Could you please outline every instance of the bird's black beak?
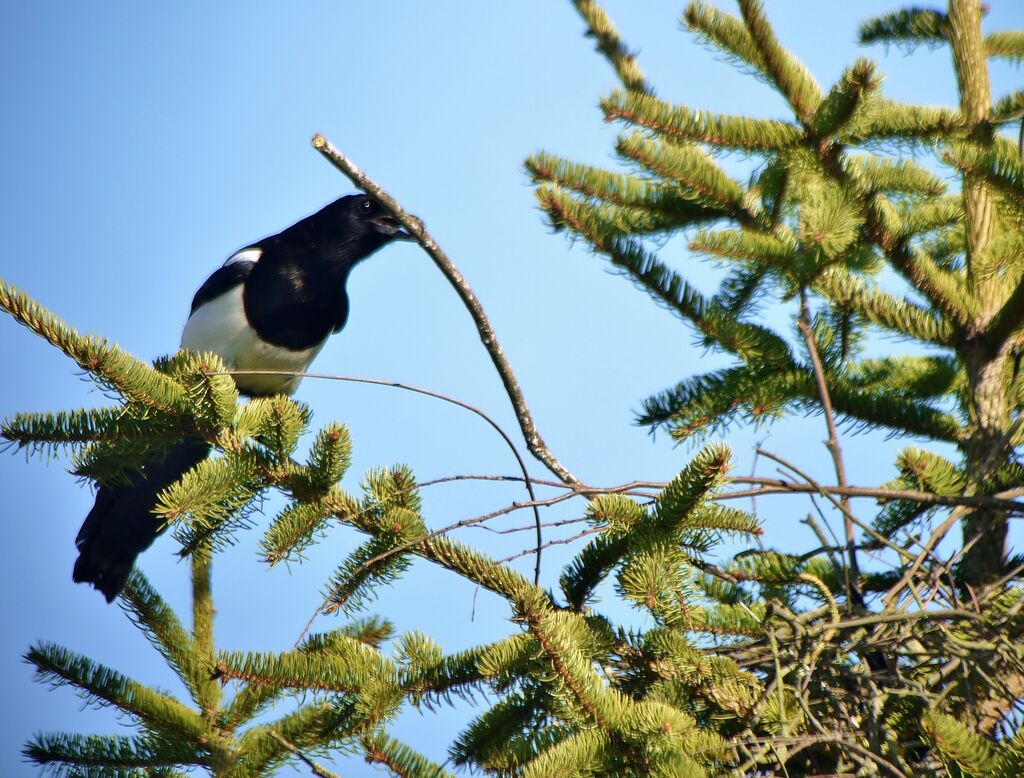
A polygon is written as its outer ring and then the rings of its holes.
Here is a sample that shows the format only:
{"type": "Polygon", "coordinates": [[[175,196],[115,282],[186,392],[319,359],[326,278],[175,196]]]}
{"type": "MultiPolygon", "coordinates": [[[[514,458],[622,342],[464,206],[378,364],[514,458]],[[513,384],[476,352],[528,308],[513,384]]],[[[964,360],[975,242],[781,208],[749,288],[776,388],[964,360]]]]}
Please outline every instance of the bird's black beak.
{"type": "Polygon", "coordinates": [[[378,231],[394,240],[413,241],[414,237],[404,230],[396,219],[388,214],[381,214],[370,219],[370,222],[375,225],[378,231]]]}

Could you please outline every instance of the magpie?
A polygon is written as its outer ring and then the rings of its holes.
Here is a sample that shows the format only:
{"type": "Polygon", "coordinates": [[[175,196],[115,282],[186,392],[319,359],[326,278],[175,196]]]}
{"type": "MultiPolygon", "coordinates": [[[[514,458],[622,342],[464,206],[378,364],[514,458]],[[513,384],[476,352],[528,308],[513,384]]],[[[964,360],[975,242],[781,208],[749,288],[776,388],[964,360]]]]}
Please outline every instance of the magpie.
{"type": "MultiPolygon", "coordinates": [[[[345,283],[355,265],[392,241],[412,239],[374,199],[364,195],[346,195],[286,229],[235,252],[196,292],[181,340],[181,349],[217,353],[230,369],[305,372],[330,335],[343,329],[350,309],[345,283]]],[[[187,437],[159,456],[146,461],[120,485],[99,485],[94,504],[75,539],[79,555],[74,567],[73,581],[92,584],[111,603],[125,584],[137,556],[152,544],[164,527],[164,521],[153,513],[159,492],[209,455],[211,445],[197,437],[187,437]]],[[[240,375],[235,378],[239,391],[251,397],[294,393],[301,379],[293,375],[240,375]]]]}

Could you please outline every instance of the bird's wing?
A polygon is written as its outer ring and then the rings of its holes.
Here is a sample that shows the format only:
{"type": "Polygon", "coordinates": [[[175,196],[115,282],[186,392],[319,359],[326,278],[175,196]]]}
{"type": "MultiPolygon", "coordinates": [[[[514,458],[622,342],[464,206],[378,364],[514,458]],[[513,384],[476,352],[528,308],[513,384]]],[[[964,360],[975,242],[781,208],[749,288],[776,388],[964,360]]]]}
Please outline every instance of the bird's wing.
{"type": "Polygon", "coordinates": [[[243,283],[255,265],[255,261],[236,260],[233,256],[228,262],[212,274],[196,292],[191,305],[190,316],[201,306],[220,296],[243,283]]]}

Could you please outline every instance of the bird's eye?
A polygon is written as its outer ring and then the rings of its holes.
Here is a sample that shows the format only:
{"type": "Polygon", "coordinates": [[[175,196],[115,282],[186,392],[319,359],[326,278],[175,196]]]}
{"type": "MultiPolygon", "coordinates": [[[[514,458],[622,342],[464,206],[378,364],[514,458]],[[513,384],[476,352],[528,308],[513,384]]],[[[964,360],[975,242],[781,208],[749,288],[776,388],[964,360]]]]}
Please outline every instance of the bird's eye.
{"type": "Polygon", "coordinates": [[[368,198],[365,198],[360,202],[359,207],[362,213],[366,214],[370,213],[373,209],[373,201],[368,198]]]}

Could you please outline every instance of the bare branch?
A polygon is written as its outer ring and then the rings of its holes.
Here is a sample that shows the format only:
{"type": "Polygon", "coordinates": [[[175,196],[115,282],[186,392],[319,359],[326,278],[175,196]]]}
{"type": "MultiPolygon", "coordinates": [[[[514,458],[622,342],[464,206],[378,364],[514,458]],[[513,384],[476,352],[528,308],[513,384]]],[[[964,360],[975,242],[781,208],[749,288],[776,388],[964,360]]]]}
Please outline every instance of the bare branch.
{"type": "MultiPolygon", "coordinates": [[[[823,364],[818,350],[813,330],[807,301],[806,290],[801,290],[801,305],[797,323],[806,345],[813,369],[816,385],[828,432],[828,439],[824,442],[831,455],[839,487],[847,487],[845,465],[840,444],[823,364]]],[[[842,509],[847,547],[848,569],[845,575],[848,601],[858,607],[864,607],[864,600],[859,578],[859,567],[855,544],[855,536],[849,497],[843,494],[840,501],[842,509]]]]}
{"type": "MultiPolygon", "coordinates": [[[[389,380],[326,374],[304,373],[290,373],[286,371],[254,371],[231,370],[222,372],[229,375],[291,375],[297,377],[303,377],[386,386],[412,392],[444,401],[470,411],[485,420],[502,438],[512,452],[521,470],[523,481],[532,501],[537,501],[532,481],[522,457],[510,437],[490,416],[480,409],[454,397],[420,387],[389,380]]],[[[535,566],[535,585],[539,585],[541,566],[541,549],[543,542],[540,515],[535,509],[536,539],[538,550],[535,566]]]]}
{"type": "Polygon", "coordinates": [[[482,306],[466,280],[429,233],[421,220],[405,211],[397,201],[327,140],[318,133],[312,140],[313,146],[357,186],[375,198],[402,226],[428,254],[453,287],[472,317],[485,347],[502,381],[514,410],[529,451],[563,482],[574,485],[580,484],[579,480],[561,464],[549,449],[537,430],[518,382],[482,306]]]}
{"type": "Polygon", "coordinates": [[[330,771],[308,757],[296,746],[281,735],[271,727],[267,732],[284,747],[291,752],[310,769],[313,774],[322,778],[341,778],[337,774],[330,771]]]}
{"type": "MultiPolygon", "coordinates": [[[[779,493],[818,493],[852,497],[874,498],[880,500],[905,500],[918,502],[923,505],[976,508],[991,508],[1019,514],[1024,513],[1024,503],[1009,498],[1020,495],[1020,490],[1008,490],[992,496],[976,495],[950,496],[921,491],[869,487],[828,485],[812,483],[801,483],[769,478],[735,476],[726,479],[726,483],[757,484],[759,489],[720,493],[711,498],[720,500],[750,497],[752,492],[757,495],[779,493]]],[[[663,488],[665,484],[648,484],[652,488],[663,488]]]]}

